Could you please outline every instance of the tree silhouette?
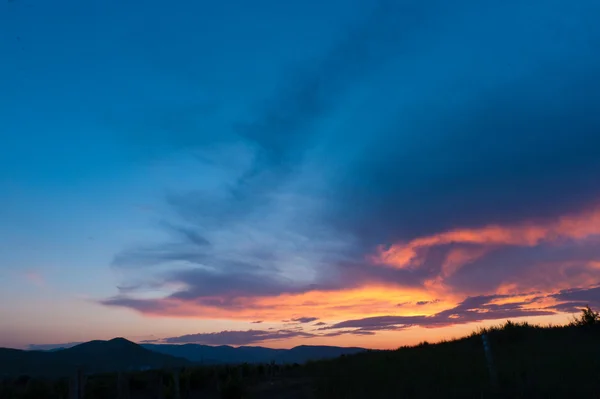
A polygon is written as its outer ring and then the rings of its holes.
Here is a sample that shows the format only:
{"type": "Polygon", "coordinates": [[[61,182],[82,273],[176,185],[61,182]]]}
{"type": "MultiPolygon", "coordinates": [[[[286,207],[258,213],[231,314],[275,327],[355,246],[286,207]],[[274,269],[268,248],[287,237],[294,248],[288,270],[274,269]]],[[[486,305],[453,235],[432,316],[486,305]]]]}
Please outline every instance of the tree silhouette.
{"type": "Polygon", "coordinates": [[[600,315],[598,312],[594,312],[588,305],[580,311],[582,312],[579,318],[575,318],[572,323],[573,325],[578,326],[591,326],[600,324],[600,315]]]}

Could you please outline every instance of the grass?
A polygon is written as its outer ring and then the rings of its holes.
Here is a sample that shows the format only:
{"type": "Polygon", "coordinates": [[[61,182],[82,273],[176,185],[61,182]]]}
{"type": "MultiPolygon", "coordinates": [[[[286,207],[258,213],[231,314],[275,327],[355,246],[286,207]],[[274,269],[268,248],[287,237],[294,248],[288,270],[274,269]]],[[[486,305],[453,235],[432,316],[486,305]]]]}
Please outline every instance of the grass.
{"type": "Polygon", "coordinates": [[[400,349],[392,352],[370,353],[309,365],[314,368],[315,384],[318,398],[388,398],[392,397],[409,398],[496,398],[548,398],[599,397],[600,386],[600,329],[596,326],[589,328],[573,327],[541,327],[507,322],[505,325],[480,331],[460,340],[400,349]],[[480,333],[485,333],[489,339],[493,361],[493,370],[497,377],[497,385],[492,384],[480,333]]]}

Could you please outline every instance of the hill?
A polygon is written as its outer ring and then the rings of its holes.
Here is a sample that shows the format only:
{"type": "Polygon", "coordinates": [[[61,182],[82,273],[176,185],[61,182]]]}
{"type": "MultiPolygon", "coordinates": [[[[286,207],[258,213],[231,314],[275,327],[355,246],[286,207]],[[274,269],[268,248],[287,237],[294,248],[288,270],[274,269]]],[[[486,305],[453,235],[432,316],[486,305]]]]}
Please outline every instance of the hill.
{"type": "Polygon", "coordinates": [[[389,398],[393,397],[420,398],[556,398],[595,397],[600,389],[600,323],[592,326],[565,326],[543,327],[508,322],[502,326],[477,332],[468,337],[452,341],[430,344],[424,342],[414,347],[404,347],[394,351],[369,352],[310,364],[303,370],[303,375],[309,378],[316,398],[389,398]],[[489,343],[490,363],[486,355],[482,337],[485,333],[489,343]]]}
{"type": "Polygon", "coordinates": [[[337,358],[343,355],[350,355],[366,351],[364,348],[352,347],[315,346],[311,346],[301,345],[293,348],[281,354],[276,360],[276,362],[284,364],[295,363],[301,364],[310,361],[314,361],[337,358]]]}
{"type": "Polygon", "coordinates": [[[274,362],[280,364],[304,363],[310,360],[319,360],[332,358],[344,355],[357,353],[366,350],[362,348],[349,347],[315,346],[298,346],[291,349],[277,349],[249,346],[234,347],[228,346],[210,346],[194,344],[175,345],[167,344],[142,344],[144,348],[161,353],[184,358],[194,362],[207,365],[216,364],[264,363],[274,362]]]}
{"type": "Polygon", "coordinates": [[[151,351],[123,338],[116,338],[108,341],[91,341],[66,349],[51,351],[28,351],[0,348],[0,376],[28,375],[35,376],[50,376],[54,377],[70,375],[80,366],[87,373],[94,373],[175,367],[191,365],[190,361],[172,356],[151,351]]]}
{"type": "MultiPolygon", "coordinates": [[[[171,370],[94,375],[87,378],[85,399],[113,399],[117,397],[150,398],[162,389],[165,398],[173,396],[175,385],[183,398],[273,399],[278,398],[312,399],[415,398],[585,398],[599,397],[600,384],[600,315],[587,307],[580,318],[565,326],[550,326],[544,327],[507,321],[504,325],[477,331],[464,338],[432,344],[425,342],[413,347],[402,347],[396,350],[366,351],[333,359],[308,362],[304,365],[271,363],[255,364],[192,366],[176,372],[171,370]],[[117,384],[128,391],[123,397],[117,394],[117,384]]],[[[0,398],[30,399],[64,399],[68,386],[66,380],[7,378],[0,385],[0,398]]],[[[5,358],[0,363],[13,361],[22,351],[7,350],[5,358]]],[[[305,347],[298,347],[301,352],[305,353],[305,347]]]]}
{"type": "Polygon", "coordinates": [[[142,344],[141,346],[147,349],[161,353],[179,357],[204,365],[223,364],[255,363],[264,362],[269,362],[275,359],[282,350],[259,347],[243,346],[238,348],[226,345],[218,346],[212,346],[193,344],[142,344]]]}

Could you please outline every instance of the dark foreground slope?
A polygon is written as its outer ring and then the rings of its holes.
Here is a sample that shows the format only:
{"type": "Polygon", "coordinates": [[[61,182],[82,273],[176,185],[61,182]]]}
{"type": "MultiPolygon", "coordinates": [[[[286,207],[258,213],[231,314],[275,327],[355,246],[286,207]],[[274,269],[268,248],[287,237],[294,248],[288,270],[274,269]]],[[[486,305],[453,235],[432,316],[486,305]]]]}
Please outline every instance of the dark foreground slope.
{"type": "Polygon", "coordinates": [[[426,344],[392,351],[365,353],[311,364],[305,373],[311,376],[317,397],[322,398],[473,398],[490,397],[513,398],[551,398],[600,397],[600,326],[543,328],[508,323],[503,327],[487,331],[492,357],[491,375],[487,364],[481,335],[476,334],[464,339],[432,345],[426,344]]]}
{"type": "Polygon", "coordinates": [[[24,375],[50,377],[70,376],[77,368],[81,368],[87,373],[97,373],[115,371],[123,371],[187,366],[192,363],[184,359],[178,358],[148,350],[134,343],[122,338],[116,338],[109,341],[91,341],[67,349],[55,351],[28,351],[0,348],[0,376],[17,376],[24,375]]]}
{"type": "MultiPolygon", "coordinates": [[[[492,369],[490,374],[482,342],[481,332],[455,341],[406,347],[391,351],[369,351],[328,360],[309,362],[305,365],[289,364],[224,365],[187,367],[176,374],[166,369],[161,372],[130,372],[119,378],[116,374],[90,376],[87,381],[85,399],[117,399],[117,384],[125,378],[129,398],[156,398],[157,391],[161,391],[165,399],[175,399],[175,385],[179,386],[180,398],[247,398],[277,399],[324,398],[530,398],[600,398],[600,319],[599,324],[586,326],[538,327],[508,323],[501,327],[484,331],[489,340],[492,356],[492,369]]],[[[9,379],[0,384],[0,397],[14,399],[39,398],[58,399],[67,389],[66,382],[21,379],[9,379]]]]}

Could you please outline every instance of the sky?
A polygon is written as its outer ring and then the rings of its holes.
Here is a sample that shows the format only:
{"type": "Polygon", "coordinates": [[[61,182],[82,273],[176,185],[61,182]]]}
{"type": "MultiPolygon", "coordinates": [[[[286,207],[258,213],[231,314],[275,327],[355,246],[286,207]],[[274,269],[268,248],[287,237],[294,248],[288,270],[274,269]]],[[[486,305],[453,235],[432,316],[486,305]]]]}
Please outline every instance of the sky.
{"type": "Polygon", "coordinates": [[[505,0],[501,1],[381,0],[243,0],[158,2],[154,0],[7,0],[0,7],[0,347],[33,348],[121,336],[139,342],[256,345],[278,348],[315,344],[388,348],[462,336],[481,326],[512,320],[564,324],[584,305],[600,308],[600,111],[600,3],[594,0],[505,0]]]}

